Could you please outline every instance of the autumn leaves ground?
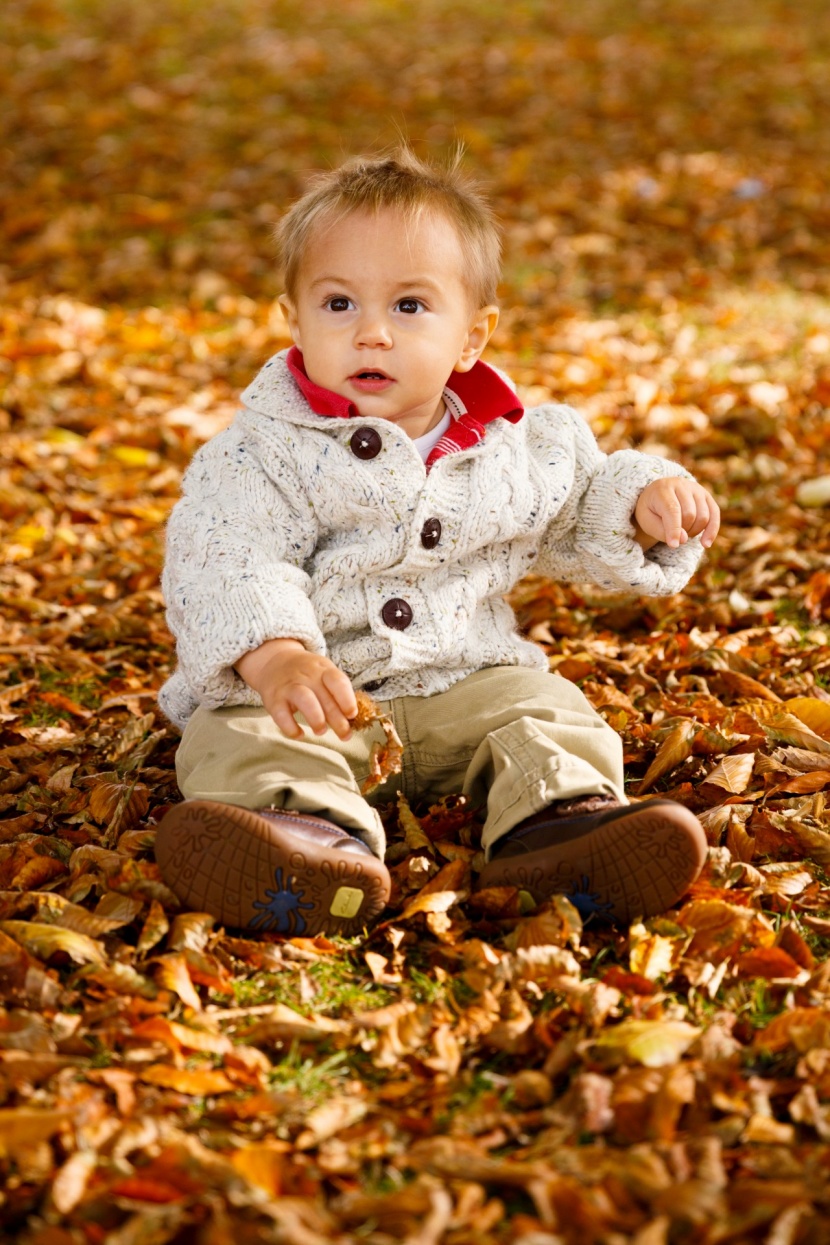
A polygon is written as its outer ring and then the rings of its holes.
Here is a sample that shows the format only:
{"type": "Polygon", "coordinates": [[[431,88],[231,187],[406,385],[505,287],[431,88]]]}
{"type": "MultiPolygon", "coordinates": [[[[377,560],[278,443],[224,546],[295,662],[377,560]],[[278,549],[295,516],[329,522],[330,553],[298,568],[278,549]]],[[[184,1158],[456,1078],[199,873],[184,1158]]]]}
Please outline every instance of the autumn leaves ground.
{"type": "Polygon", "coordinates": [[[544,4],[265,2],[20,0],[0,16],[4,104],[2,236],[0,763],[0,1219],[6,1239],[32,1245],[406,1242],[411,1245],[823,1244],[830,1241],[830,513],[800,503],[800,486],[830,471],[829,128],[830,26],[822,3],[544,4]],[[532,579],[514,594],[521,623],[623,736],[633,794],[669,791],[701,815],[712,848],[706,873],[677,911],[625,931],[587,928],[564,899],[528,912],[516,892],[479,892],[476,811],[455,800],[435,809],[388,809],[394,894],[386,922],[351,944],[247,938],[176,906],[152,863],[154,823],[176,795],[173,736],[153,697],[172,660],[157,581],[163,523],[192,450],[232,415],[236,394],[283,337],[269,228],[310,170],[393,136],[398,125],[423,149],[462,137],[506,224],[505,314],[490,357],[513,373],[528,400],[568,400],[585,412],[607,450],[630,443],[681,458],[722,500],[724,534],[687,592],[666,600],[621,599],[532,579]]]}

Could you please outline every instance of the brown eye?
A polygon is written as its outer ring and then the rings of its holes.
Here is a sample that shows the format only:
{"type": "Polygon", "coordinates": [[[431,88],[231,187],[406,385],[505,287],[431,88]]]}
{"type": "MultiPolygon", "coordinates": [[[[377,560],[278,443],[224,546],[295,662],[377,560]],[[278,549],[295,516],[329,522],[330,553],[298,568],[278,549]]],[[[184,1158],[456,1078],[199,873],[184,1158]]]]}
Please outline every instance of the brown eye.
{"type": "Polygon", "coordinates": [[[337,296],[327,300],[326,306],[331,310],[336,312],[340,312],[349,310],[351,304],[348,298],[341,296],[337,296]]]}
{"type": "Polygon", "coordinates": [[[397,305],[397,309],[404,314],[416,314],[421,310],[423,306],[419,299],[409,298],[400,300],[397,305]]]}

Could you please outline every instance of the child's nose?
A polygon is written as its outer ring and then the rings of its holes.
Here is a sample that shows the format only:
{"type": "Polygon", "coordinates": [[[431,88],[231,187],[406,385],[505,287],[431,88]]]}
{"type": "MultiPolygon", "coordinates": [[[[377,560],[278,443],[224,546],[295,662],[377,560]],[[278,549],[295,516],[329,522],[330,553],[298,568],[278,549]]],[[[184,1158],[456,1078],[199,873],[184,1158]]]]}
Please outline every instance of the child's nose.
{"type": "Polygon", "coordinates": [[[391,329],[386,318],[379,314],[367,314],[361,318],[356,331],[356,343],[360,346],[372,348],[389,348],[392,343],[391,329]]]}

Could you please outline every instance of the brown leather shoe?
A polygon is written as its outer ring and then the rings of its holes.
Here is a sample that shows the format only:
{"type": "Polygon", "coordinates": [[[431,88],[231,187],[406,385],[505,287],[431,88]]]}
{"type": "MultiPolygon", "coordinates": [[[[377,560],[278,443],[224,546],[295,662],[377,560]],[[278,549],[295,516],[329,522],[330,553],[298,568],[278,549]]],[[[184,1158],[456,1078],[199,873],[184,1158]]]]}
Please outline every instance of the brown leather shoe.
{"type": "Polygon", "coordinates": [[[163,879],[186,906],[209,913],[228,926],[307,937],[323,934],[355,935],[376,918],[388,901],[391,877],[384,863],[361,841],[322,817],[277,810],[252,810],[208,800],[188,800],[171,808],[158,827],[154,851],[163,879]]]}
{"type": "Polygon", "coordinates": [[[672,801],[657,798],[631,805],[621,805],[611,796],[594,796],[566,802],[571,807],[552,806],[522,823],[497,842],[479,880],[480,888],[510,885],[529,892],[537,903],[557,893],[567,895],[584,917],[627,924],[636,918],[655,915],[674,905],[698,876],[707,855],[707,841],[699,821],[688,809],[672,801]]]}

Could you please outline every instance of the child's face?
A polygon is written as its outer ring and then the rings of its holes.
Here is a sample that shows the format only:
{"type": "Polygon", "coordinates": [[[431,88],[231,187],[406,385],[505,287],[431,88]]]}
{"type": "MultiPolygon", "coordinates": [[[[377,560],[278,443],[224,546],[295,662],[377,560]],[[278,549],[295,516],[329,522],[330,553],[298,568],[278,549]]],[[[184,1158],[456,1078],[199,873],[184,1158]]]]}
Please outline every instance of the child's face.
{"type": "Polygon", "coordinates": [[[461,242],[452,224],[439,213],[426,213],[413,224],[392,208],[377,213],[355,212],[313,237],[300,269],[296,299],[282,298],[294,342],[303,353],[307,374],[314,382],[354,402],[362,415],[390,420],[413,438],[424,434],[438,423],[443,412],[442,391],[453,370],[467,371],[475,364],[498,320],[496,307],[474,309],[463,279],[461,242]]]}

